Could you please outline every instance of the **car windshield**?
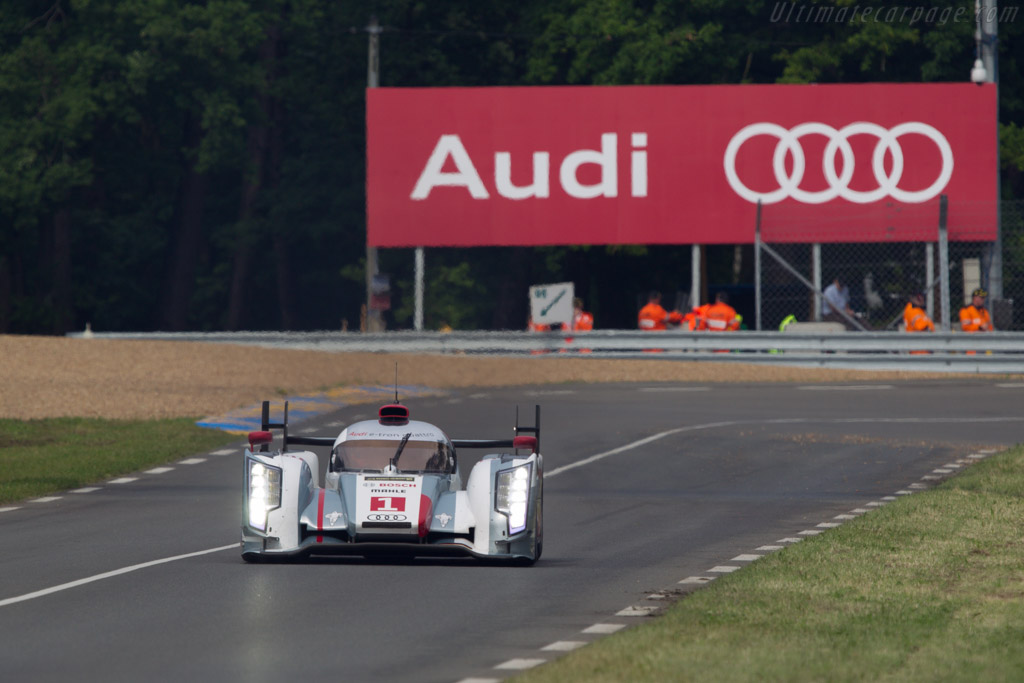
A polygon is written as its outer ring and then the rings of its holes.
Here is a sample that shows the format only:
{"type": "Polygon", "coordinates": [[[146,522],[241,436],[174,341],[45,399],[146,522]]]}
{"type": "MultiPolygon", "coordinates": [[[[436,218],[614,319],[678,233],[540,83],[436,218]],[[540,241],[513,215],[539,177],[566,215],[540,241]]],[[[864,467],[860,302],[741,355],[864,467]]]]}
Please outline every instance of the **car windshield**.
{"type": "MultiPolygon", "coordinates": [[[[338,470],[379,472],[387,467],[398,451],[401,442],[394,440],[350,440],[337,445],[332,454],[332,469],[338,470]]],[[[398,471],[403,472],[449,473],[454,465],[450,450],[444,441],[423,441],[409,440],[402,449],[397,464],[398,471]]]]}

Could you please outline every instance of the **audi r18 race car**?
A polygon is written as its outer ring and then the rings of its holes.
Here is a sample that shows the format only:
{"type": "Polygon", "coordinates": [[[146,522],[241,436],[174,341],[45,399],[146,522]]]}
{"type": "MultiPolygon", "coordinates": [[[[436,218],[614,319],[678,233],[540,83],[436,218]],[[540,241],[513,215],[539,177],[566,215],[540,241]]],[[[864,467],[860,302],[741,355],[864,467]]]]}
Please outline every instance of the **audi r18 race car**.
{"type": "Polygon", "coordinates": [[[374,557],[398,555],[461,555],[533,564],[542,553],[543,459],[539,452],[540,406],[536,406],[534,426],[520,426],[517,413],[513,440],[452,440],[435,425],[410,419],[408,407],[397,403],[380,407],[378,419],[352,423],[336,437],[289,436],[285,402],[282,423],[270,422],[269,401],[262,404],[262,430],[251,432],[244,454],[243,489],[242,557],[251,563],[265,559],[340,554],[374,557]],[[511,449],[485,455],[471,470],[464,487],[456,451],[467,448],[511,449]],[[319,456],[310,450],[290,451],[293,445],[331,448],[325,479],[321,486],[319,456]],[[270,452],[274,429],[281,430],[281,450],[270,452]]]}

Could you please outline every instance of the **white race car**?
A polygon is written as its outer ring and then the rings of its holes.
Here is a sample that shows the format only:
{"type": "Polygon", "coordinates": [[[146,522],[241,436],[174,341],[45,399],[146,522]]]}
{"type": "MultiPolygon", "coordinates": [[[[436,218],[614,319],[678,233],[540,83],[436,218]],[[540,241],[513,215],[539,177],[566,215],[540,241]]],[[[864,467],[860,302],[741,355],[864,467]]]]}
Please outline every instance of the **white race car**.
{"type": "Polygon", "coordinates": [[[539,452],[540,409],[537,405],[533,427],[519,426],[517,413],[513,440],[452,440],[435,425],[410,419],[408,407],[397,403],[380,407],[378,419],[358,422],[347,427],[336,437],[288,436],[286,402],[281,423],[270,423],[269,401],[262,403],[262,430],[251,432],[244,456],[242,556],[246,561],[349,553],[373,558],[400,555],[464,555],[533,564],[542,552],[543,460],[539,452]],[[462,448],[511,449],[484,456],[472,469],[464,487],[455,450],[462,448]],[[314,451],[290,451],[292,445],[331,448],[325,480],[321,486],[319,459],[314,451]],[[281,450],[269,452],[274,437],[270,429],[281,429],[281,450]]]}

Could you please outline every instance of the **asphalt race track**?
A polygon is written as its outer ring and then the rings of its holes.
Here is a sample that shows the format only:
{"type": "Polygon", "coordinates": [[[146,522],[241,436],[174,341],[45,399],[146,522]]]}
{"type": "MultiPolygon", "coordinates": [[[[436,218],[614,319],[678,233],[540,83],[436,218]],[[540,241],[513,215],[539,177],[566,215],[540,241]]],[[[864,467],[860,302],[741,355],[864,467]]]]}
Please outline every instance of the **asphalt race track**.
{"type": "MultiPolygon", "coordinates": [[[[407,401],[414,418],[438,423],[452,438],[510,438],[516,405],[531,420],[533,403],[542,404],[541,450],[546,457],[544,557],[533,567],[489,566],[465,559],[372,563],[359,559],[326,559],[297,564],[246,565],[236,546],[241,504],[241,447],[224,454],[198,454],[161,472],[139,473],[126,483],[102,482],[94,492],[60,494],[57,500],[20,503],[0,516],[0,681],[257,681],[312,680],[451,682],[468,678],[501,679],[624,625],[641,623],[644,614],[666,603],[648,596],[694,589],[683,580],[750,563],[740,557],[820,531],[839,516],[933,484],[942,465],[1024,441],[1024,384],[983,379],[836,385],[574,385],[478,390],[407,401]]],[[[356,405],[303,424],[298,433],[335,434],[341,424],[375,414],[376,406],[356,405]]],[[[459,453],[464,478],[479,453],[459,453]]]]}

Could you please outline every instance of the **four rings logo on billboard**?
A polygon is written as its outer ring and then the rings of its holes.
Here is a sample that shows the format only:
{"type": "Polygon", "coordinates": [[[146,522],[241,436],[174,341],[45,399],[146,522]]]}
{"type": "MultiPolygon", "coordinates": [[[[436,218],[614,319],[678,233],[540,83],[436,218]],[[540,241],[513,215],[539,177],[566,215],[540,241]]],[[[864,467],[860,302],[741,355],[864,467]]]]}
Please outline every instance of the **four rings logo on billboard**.
{"type": "Polygon", "coordinates": [[[809,122],[787,129],[774,123],[760,122],[745,126],[733,136],[725,150],[724,167],[729,186],[742,198],[753,203],[772,204],[788,198],[807,204],[818,204],[841,198],[853,203],[866,204],[888,197],[904,203],[921,203],[938,196],[950,181],[954,165],[953,153],[949,142],[936,128],[921,122],[905,122],[888,129],[874,123],[856,122],[837,129],[823,123],[809,122]],[[740,148],[749,140],[762,134],[778,139],[770,162],[778,188],[765,192],[755,191],[744,184],[737,174],[736,158],[740,148]],[[913,134],[924,136],[934,143],[941,157],[941,165],[932,184],[921,190],[908,190],[898,187],[906,164],[915,162],[905,158],[898,138],[913,134]],[[800,188],[807,162],[800,140],[804,136],[817,134],[828,139],[822,158],[822,171],[827,183],[827,189],[811,191],[800,188]],[[877,138],[871,158],[871,167],[877,187],[869,190],[854,190],[849,185],[855,170],[856,162],[850,139],[854,135],[867,135],[877,138]],[[836,172],[836,154],[841,155],[841,172],[836,172]],[[886,172],[885,161],[887,151],[891,161],[891,169],[886,172]],[[787,155],[793,166],[789,172],[786,168],[787,155]]]}
{"type": "MultiPolygon", "coordinates": [[[[566,155],[559,166],[558,180],[562,189],[569,197],[584,199],[618,196],[618,135],[614,133],[601,133],[600,150],[584,149],[573,151],[566,155]],[[599,180],[594,183],[580,182],[578,170],[585,165],[595,165],[599,173],[599,180]]],[[[465,187],[473,199],[487,199],[491,196],[477,168],[458,135],[447,134],[440,136],[410,195],[412,200],[426,200],[435,187],[465,187]],[[443,171],[449,159],[455,167],[455,171],[443,171]]],[[[494,154],[494,190],[502,197],[515,200],[531,198],[547,198],[551,197],[550,152],[538,151],[532,153],[532,182],[527,185],[514,185],[512,181],[512,161],[510,152],[499,151],[494,154]]],[[[630,197],[646,197],[648,188],[647,163],[647,132],[635,132],[630,135],[630,197]]]]}

